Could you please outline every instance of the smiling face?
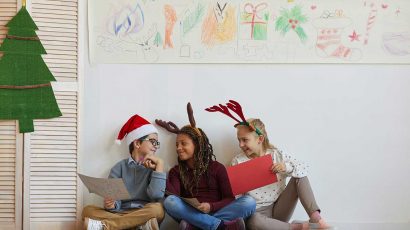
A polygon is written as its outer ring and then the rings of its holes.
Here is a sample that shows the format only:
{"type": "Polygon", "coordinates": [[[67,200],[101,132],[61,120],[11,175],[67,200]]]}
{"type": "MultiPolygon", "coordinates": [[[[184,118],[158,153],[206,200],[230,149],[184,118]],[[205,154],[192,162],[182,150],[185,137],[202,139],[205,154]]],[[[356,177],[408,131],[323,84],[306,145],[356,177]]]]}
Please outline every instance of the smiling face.
{"type": "Polygon", "coordinates": [[[239,146],[244,153],[247,156],[252,158],[263,155],[263,148],[262,144],[263,140],[263,136],[258,136],[255,132],[250,130],[248,126],[240,125],[238,126],[237,127],[237,136],[239,144],[239,146]]]}
{"type": "Polygon", "coordinates": [[[193,141],[187,134],[181,133],[177,135],[176,142],[176,149],[178,156],[179,160],[184,161],[193,161],[194,157],[195,147],[195,145],[193,141]]]}
{"type": "Polygon", "coordinates": [[[142,140],[135,140],[133,144],[134,144],[134,150],[132,156],[133,154],[134,160],[138,161],[141,159],[134,159],[137,158],[142,158],[150,154],[155,154],[158,148],[153,145],[151,141],[158,141],[158,136],[156,133],[152,133],[147,136],[142,140]]]}

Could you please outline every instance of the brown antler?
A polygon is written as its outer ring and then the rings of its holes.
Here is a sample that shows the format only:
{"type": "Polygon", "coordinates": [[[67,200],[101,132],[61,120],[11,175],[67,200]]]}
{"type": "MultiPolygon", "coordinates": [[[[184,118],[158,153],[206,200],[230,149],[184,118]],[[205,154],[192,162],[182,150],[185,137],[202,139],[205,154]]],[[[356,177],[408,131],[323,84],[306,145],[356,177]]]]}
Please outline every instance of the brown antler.
{"type": "Polygon", "coordinates": [[[243,114],[242,108],[241,107],[239,103],[233,100],[229,100],[228,104],[227,102],[227,107],[231,110],[235,112],[242,120],[244,122],[246,122],[246,120],[243,114]]]}
{"type": "Polygon", "coordinates": [[[188,102],[187,107],[187,111],[189,119],[190,125],[194,128],[196,128],[196,123],[194,118],[192,106],[191,106],[190,102],[188,102]]]}
{"type": "Polygon", "coordinates": [[[216,105],[213,106],[205,109],[206,111],[211,112],[220,112],[230,117],[235,120],[235,121],[238,122],[238,123],[242,121],[240,121],[231,114],[228,108],[228,107],[225,106],[221,104],[219,104],[219,107],[216,105]]]}
{"type": "Polygon", "coordinates": [[[180,129],[172,122],[171,121],[167,122],[162,120],[157,119],[155,120],[156,124],[157,124],[172,133],[178,134],[178,133],[180,129]]]}

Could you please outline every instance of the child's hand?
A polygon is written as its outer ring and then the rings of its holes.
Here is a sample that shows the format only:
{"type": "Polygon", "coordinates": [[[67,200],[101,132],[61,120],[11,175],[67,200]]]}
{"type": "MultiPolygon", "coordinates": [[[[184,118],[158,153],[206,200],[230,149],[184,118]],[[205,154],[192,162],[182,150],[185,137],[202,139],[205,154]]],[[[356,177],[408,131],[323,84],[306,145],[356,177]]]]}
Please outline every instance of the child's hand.
{"type": "Polygon", "coordinates": [[[205,202],[203,203],[201,203],[197,208],[203,212],[205,213],[209,213],[210,211],[210,204],[205,202]]]}
{"type": "Polygon", "coordinates": [[[104,208],[107,209],[114,209],[115,207],[115,200],[114,200],[110,198],[104,198],[104,208]]]}
{"type": "Polygon", "coordinates": [[[271,169],[273,173],[285,173],[286,171],[286,167],[285,163],[282,162],[280,163],[273,164],[271,169]]]}
{"type": "Polygon", "coordinates": [[[144,158],[143,165],[147,168],[149,168],[156,171],[163,172],[163,160],[160,158],[154,155],[150,155],[152,154],[148,155],[144,158]]]}

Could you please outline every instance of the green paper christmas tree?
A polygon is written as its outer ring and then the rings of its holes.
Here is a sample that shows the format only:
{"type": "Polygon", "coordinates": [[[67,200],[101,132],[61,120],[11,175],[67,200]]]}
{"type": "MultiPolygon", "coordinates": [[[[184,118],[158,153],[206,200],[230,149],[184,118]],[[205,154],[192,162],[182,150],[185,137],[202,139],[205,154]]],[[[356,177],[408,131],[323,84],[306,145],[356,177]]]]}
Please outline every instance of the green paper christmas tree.
{"type": "Polygon", "coordinates": [[[18,120],[21,133],[34,132],[33,119],[44,119],[62,116],[57,103],[50,82],[56,80],[43,60],[41,54],[47,54],[35,31],[39,30],[24,5],[20,10],[7,24],[8,29],[8,33],[0,48],[3,56],[0,60],[0,120],[18,120]]]}

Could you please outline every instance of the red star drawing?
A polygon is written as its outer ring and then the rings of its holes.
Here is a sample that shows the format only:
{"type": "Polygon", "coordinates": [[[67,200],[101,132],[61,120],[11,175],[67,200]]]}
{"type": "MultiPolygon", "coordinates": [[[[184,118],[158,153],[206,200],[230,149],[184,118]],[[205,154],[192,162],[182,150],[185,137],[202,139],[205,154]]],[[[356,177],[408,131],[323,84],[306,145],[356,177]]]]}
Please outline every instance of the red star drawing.
{"type": "Polygon", "coordinates": [[[349,36],[351,42],[355,41],[359,41],[359,36],[361,35],[357,34],[354,30],[353,33],[350,35],[349,36]]]}

